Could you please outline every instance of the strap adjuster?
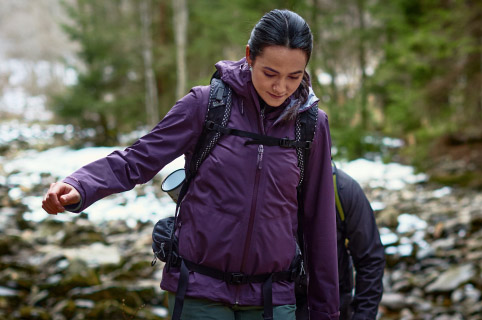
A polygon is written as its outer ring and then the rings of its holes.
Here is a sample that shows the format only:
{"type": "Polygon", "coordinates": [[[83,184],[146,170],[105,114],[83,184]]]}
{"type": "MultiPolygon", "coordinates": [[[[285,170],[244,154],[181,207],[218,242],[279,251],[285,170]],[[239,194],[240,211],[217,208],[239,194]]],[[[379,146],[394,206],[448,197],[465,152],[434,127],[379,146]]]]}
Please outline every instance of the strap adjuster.
{"type": "Polygon", "coordinates": [[[206,129],[211,130],[215,130],[216,125],[215,122],[211,121],[206,121],[205,124],[206,129]]]}
{"type": "Polygon", "coordinates": [[[279,146],[282,147],[286,148],[290,148],[291,146],[292,141],[285,137],[286,138],[283,138],[279,139],[279,146]]]}
{"type": "Polygon", "coordinates": [[[229,276],[228,283],[238,285],[247,283],[247,275],[243,273],[231,273],[229,276]]]}

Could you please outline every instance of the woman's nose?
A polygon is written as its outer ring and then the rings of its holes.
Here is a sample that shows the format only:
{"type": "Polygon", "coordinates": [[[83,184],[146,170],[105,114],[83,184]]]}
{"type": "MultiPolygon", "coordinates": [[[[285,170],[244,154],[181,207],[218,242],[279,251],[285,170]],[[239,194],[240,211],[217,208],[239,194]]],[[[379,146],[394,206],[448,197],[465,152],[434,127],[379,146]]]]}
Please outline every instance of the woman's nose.
{"type": "Polygon", "coordinates": [[[281,79],[281,80],[276,81],[273,85],[273,91],[276,93],[283,93],[285,90],[285,81],[281,79]]]}

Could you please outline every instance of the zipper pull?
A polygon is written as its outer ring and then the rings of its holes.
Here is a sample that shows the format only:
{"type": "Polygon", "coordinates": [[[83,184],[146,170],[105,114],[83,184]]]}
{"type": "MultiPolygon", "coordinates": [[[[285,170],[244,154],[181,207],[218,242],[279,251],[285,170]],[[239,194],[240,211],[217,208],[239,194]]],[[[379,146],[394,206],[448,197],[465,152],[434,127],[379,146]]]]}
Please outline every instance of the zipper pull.
{"type": "Polygon", "coordinates": [[[257,161],[258,169],[262,169],[262,161],[264,149],[264,146],[263,145],[259,145],[258,148],[258,156],[257,161]]]}
{"type": "Polygon", "coordinates": [[[244,100],[241,100],[241,114],[244,115],[244,100]]]}
{"type": "Polygon", "coordinates": [[[154,258],[151,263],[151,267],[155,267],[153,266],[157,263],[157,259],[158,259],[156,254],[154,254],[154,258]]]}

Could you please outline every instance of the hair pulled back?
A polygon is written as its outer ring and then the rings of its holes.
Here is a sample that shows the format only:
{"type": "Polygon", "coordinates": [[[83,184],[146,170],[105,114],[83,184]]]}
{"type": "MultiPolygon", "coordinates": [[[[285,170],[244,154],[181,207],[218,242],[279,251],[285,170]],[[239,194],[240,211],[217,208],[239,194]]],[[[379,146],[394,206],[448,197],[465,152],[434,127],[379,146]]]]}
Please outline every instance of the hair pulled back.
{"type": "MultiPolygon", "coordinates": [[[[250,50],[250,58],[254,61],[263,51],[263,49],[269,46],[281,46],[292,49],[301,49],[306,55],[308,62],[311,56],[313,45],[313,37],[310,28],[304,19],[294,12],[287,10],[274,9],[263,16],[254,27],[251,33],[248,43],[250,50]]],[[[299,87],[295,93],[295,97],[299,100],[297,104],[290,113],[289,118],[295,117],[300,106],[305,103],[308,97],[310,80],[306,71],[304,71],[304,75],[299,87]]]]}

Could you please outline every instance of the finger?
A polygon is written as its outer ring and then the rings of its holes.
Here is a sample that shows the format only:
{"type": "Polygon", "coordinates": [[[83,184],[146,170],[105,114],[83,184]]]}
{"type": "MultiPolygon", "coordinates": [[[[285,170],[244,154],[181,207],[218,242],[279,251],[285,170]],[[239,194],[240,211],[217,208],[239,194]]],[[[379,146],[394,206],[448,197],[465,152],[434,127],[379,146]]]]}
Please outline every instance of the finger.
{"type": "Polygon", "coordinates": [[[42,201],[42,208],[47,211],[47,212],[51,214],[55,214],[59,212],[61,212],[58,207],[59,206],[54,205],[48,198],[46,200],[42,201]]]}
{"type": "Polygon", "coordinates": [[[46,201],[48,203],[52,206],[55,207],[57,212],[62,212],[65,210],[61,203],[59,202],[58,195],[55,193],[50,193],[46,196],[48,197],[46,201]]]}
{"type": "Polygon", "coordinates": [[[43,209],[49,214],[51,214],[56,215],[57,213],[57,212],[56,208],[51,206],[48,204],[44,202],[42,206],[43,209]]]}
{"type": "Polygon", "coordinates": [[[59,198],[60,203],[64,206],[67,205],[78,203],[80,200],[80,196],[76,190],[71,190],[68,194],[62,195],[59,198]]]}

